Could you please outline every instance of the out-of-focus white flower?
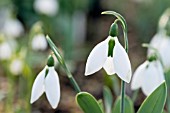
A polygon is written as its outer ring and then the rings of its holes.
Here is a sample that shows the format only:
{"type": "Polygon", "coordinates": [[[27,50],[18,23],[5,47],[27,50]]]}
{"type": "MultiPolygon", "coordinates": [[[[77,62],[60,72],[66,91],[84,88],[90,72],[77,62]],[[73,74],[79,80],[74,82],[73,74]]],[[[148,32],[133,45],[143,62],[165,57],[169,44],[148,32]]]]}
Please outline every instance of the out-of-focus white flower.
{"type": "Polygon", "coordinates": [[[24,31],[23,24],[22,26],[21,22],[16,19],[10,19],[6,20],[4,24],[3,31],[6,36],[12,38],[10,37],[14,38],[12,37],[16,38],[20,36],[24,31]]]}
{"type": "Polygon", "coordinates": [[[108,36],[109,37],[105,40],[96,45],[93,49],[88,57],[85,70],[85,75],[89,75],[94,73],[98,71],[103,67],[109,76],[110,75],[115,74],[115,73],[124,81],[128,83],[130,82],[132,73],[131,70],[131,66],[129,58],[125,50],[119,42],[117,38],[118,37],[114,37],[108,36]],[[110,46],[112,45],[112,47],[110,46]],[[109,52],[110,50],[110,54],[109,52]],[[110,44],[111,42],[111,45],[110,44]]]}
{"type": "MultiPolygon", "coordinates": [[[[160,54],[160,57],[163,62],[163,63],[165,67],[165,69],[170,68],[170,50],[169,52],[170,48],[170,37],[169,37],[164,33],[157,33],[153,38],[150,43],[151,46],[158,50],[158,54],[160,54]]],[[[148,56],[154,53],[155,51],[153,49],[149,48],[148,51],[148,56]]]]}
{"type": "Polygon", "coordinates": [[[39,13],[44,14],[49,16],[53,16],[57,13],[59,8],[57,0],[35,0],[34,7],[35,10],[39,13]]]}
{"type": "Polygon", "coordinates": [[[39,35],[35,35],[32,40],[32,49],[35,50],[45,50],[47,47],[47,42],[45,36],[42,34],[37,34],[39,35]]]}
{"type": "Polygon", "coordinates": [[[45,67],[38,75],[35,80],[32,88],[31,98],[30,103],[31,103],[35,102],[45,91],[48,100],[54,110],[57,107],[60,99],[60,87],[58,75],[54,68],[54,59],[52,59],[53,61],[53,65],[49,66],[48,67],[48,63],[45,67]]]}
{"type": "Polygon", "coordinates": [[[10,58],[11,58],[12,53],[12,49],[9,44],[10,43],[4,42],[0,44],[0,59],[2,60],[6,60],[10,58]]]}
{"type": "Polygon", "coordinates": [[[131,86],[132,90],[137,90],[135,89],[141,88],[143,92],[146,96],[150,95],[160,84],[164,82],[164,74],[162,66],[160,62],[156,60],[150,62],[148,61],[146,61],[138,67],[134,73],[132,80],[131,86]]]}
{"type": "Polygon", "coordinates": [[[23,63],[21,59],[15,59],[11,62],[10,66],[10,70],[12,74],[17,75],[21,74],[23,69],[23,63]]]}

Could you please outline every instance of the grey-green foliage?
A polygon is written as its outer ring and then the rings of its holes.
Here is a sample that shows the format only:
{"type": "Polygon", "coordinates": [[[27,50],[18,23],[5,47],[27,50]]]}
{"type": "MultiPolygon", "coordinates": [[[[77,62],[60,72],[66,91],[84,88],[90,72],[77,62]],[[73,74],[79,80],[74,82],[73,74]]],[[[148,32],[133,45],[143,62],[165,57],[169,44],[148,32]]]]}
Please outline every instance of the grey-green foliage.
{"type": "MultiPolygon", "coordinates": [[[[125,102],[124,100],[125,104],[125,109],[124,107],[125,113],[134,113],[134,109],[133,105],[134,107],[132,100],[127,96],[125,96],[125,102]]],[[[115,103],[113,108],[112,113],[120,113],[120,107],[121,99],[122,98],[118,97],[115,103]]],[[[147,112],[146,111],[146,113],[147,113],[147,112]]],[[[148,113],[149,113],[149,112],[148,111],[148,113]]]]}
{"type": "Polygon", "coordinates": [[[101,109],[99,104],[97,100],[89,93],[85,92],[81,92],[76,95],[76,99],[77,103],[84,112],[85,113],[103,113],[102,109],[101,109]]]}
{"type": "Polygon", "coordinates": [[[163,82],[151,95],[146,98],[139,109],[137,113],[162,113],[165,103],[167,95],[167,87],[165,82],[163,82]]]}
{"type": "Polygon", "coordinates": [[[104,102],[105,108],[105,112],[107,113],[111,113],[112,106],[113,100],[112,94],[110,90],[106,85],[103,90],[104,102]]]}

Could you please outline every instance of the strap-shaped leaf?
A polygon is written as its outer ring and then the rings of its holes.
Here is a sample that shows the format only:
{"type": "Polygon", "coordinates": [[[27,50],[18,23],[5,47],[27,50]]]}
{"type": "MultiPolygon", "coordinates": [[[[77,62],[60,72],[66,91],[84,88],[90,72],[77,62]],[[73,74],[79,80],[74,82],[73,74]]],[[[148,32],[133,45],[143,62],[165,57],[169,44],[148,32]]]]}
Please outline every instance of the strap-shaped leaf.
{"type": "MultiPolygon", "coordinates": [[[[132,100],[127,96],[125,96],[125,102],[124,100],[125,104],[125,108],[124,109],[125,113],[134,113],[134,109],[132,100]]],[[[120,105],[121,99],[122,98],[118,97],[115,103],[113,108],[112,113],[120,113],[120,105]]],[[[146,111],[146,113],[147,113],[147,112],[146,111]]]]}
{"type": "Polygon", "coordinates": [[[167,87],[165,82],[163,82],[151,95],[146,98],[139,109],[137,113],[162,113],[165,103],[167,95],[167,87]]]}
{"type": "Polygon", "coordinates": [[[76,99],[77,103],[84,112],[85,113],[103,113],[102,109],[101,109],[99,104],[95,98],[89,93],[85,92],[81,92],[76,95],[76,99]]]}
{"type": "Polygon", "coordinates": [[[107,113],[111,113],[112,106],[113,100],[112,94],[110,89],[106,86],[104,86],[103,92],[104,100],[105,110],[106,108],[105,112],[107,113]]]}

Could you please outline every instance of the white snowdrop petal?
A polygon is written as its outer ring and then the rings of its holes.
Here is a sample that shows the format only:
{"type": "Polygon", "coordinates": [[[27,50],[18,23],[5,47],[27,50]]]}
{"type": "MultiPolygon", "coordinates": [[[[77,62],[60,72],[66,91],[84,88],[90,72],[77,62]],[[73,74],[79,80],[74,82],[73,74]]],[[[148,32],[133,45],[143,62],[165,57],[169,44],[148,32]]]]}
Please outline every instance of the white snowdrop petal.
{"type": "Polygon", "coordinates": [[[8,43],[7,42],[3,42],[5,43],[0,44],[0,59],[5,60],[10,58],[12,54],[12,49],[8,43]]]}
{"type": "Polygon", "coordinates": [[[39,35],[35,35],[33,38],[32,43],[32,49],[35,50],[45,50],[47,47],[47,42],[44,35],[42,34],[37,34],[39,35]]]}
{"type": "Polygon", "coordinates": [[[24,31],[23,24],[22,26],[21,22],[16,19],[17,20],[8,19],[10,20],[6,20],[6,22],[5,22],[3,30],[5,34],[6,35],[11,38],[12,37],[14,37],[15,38],[20,36],[24,31]]]}
{"type": "MultiPolygon", "coordinates": [[[[151,46],[157,49],[158,49],[162,41],[162,37],[165,36],[161,33],[157,33],[152,39],[150,43],[151,46]]],[[[148,56],[154,53],[155,51],[152,49],[148,48],[148,56]]]]}
{"type": "Polygon", "coordinates": [[[58,75],[56,71],[55,72],[54,67],[49,67],[49,71],[46,77],[45,82],[45,90],[47,98],[49,102],[53,109],[55,109],[58,105],[60,98],[60,87],[58,75]]]}
{"type": "Polygon", "coordinates": [[[142,87],[142,83],[146,81],[143,79],[144,73],[145,75],[146,66],[147,66],[149,62],[147,61],[146,61],[138,67],[134,73],[133,78],[132,76],[131,89],[134,90],[135,90],[141,87],[142,87]]]}
{"type": "Polygon", "coordinates": [[[9,68],[10,66],[10,70],[12,74],[16,75],[21,74],[23,67],[23,63],[21,59],[14,59],[10,65],[9,68]]]}
{"type": "Polygon", "coordinates": [[[59,6],[57,0],[35,0],[34,7],[37,12],[48,15],[49,16],[53,16],[58,12],[59,6]]]}
{"type": "Polygon", "coordinates": [[[45,91],[44,84],[45,78],[46,66],[37,76],[33,84],[31,96],[31,100],[30,103],[32,103],[36,101],[44,92],[45,91]]]}
{"type": "Polygon", "coordinates": [[[85,75],[89,75],[94,73],[100,70],[103,66],[107,58],[108,54],[108,37],[106,40],[101,42],[95,46],[88,57],[86,64],[85,73],[85,75]]]}
{"type": "Polygon", "coordinates": [[[143,93],[147,96],[151,94],[164,80],[165,79],[159,79],[161,78],[164,76],[162,72],[162,74],[159,73],[156,62],[154,61],[152,62],[150,62],[150,63],[146,70],[144,74],[144,76],[143,80],[144,80],[142,85],[142,89],[143,93]],[[160,77],[161,75],[162,77],[160,77]]]}
{"type": "Polygon", "coordinates": [[[115,71],[120,78],[124,81],[128,83],[130,82],[132,73],[131,70],[131,66],[129,58],[125,50],[121,45],[116,37],[114,37],[115,39],[115,46],[113,52],[113,59],[115,71]]]}
{"type": "Polygon", "coordinates": [[[164,64],[166,68],[170,68],[170,59],[169,61],[170,56],[170,52],[166,50],[169,50],[170,48],[170,37],[165,37],[161,39],[163,40],[162,41],[160,46],[157,46],[160,48],[158,50],[160,54],[164,64]]]}
{"type": "Polygon", "coordinates": [[[108,75],[112,75],[116,73],[115,72],[113,62],[113,58],[112,57],[108,57],[103,67],[108,75]]]}

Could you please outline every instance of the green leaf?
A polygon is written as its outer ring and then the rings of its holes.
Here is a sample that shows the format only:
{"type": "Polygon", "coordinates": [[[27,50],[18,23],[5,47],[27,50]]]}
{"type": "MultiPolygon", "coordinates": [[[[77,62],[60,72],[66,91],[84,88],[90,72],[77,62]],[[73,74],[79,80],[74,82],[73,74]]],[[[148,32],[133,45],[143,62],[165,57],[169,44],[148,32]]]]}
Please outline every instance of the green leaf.
{"type": "Polygon", "coordinates": [[[104,110],[103,100],[101,99],[99,99],[98,102],[99,105],[102,110],[103,112],[104,110]]]}
{"type": "Polygon", "coordinates": [[[151,95],[146,98],[139,109],[137,113],[162,113],[165,103],[167,95],[167,87],[165,82],[163,82],[151,95]]]}
{"type": "MultiPolygon", "coordinates": [[[[125,104],[125,113],[134,113],[134,109],[132,100],[127,96],[125,96],[125,102],[124,100],[125,104]]],[[[120,113],[120,107],[121,99],[122,98],[118,97],[115,103],[113,108],[112,113],[120,113]]],[[[147,113],[147,112],[146,111],[146,113],[147,113]]]]}
{"type": "Polygon", "coordinates": [[[101,109],[99,104],[95,98],[89,93],[85,92],[81,92],[77,94],[76,97],[76,101],[77,103],[84,112],[85,113],[103,113],[102,109],[101,109]]]}
{"type": "Polygon", "coordinates": [[[110,90],[107,86],[104,86],[103,93],[104,99],[104,103],[106,111],[106,113],[111,113],[111,111],[113,100],[112,94],[110,90]]]}

